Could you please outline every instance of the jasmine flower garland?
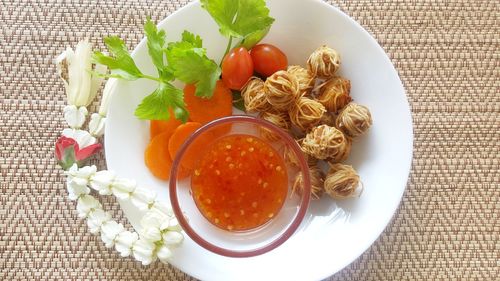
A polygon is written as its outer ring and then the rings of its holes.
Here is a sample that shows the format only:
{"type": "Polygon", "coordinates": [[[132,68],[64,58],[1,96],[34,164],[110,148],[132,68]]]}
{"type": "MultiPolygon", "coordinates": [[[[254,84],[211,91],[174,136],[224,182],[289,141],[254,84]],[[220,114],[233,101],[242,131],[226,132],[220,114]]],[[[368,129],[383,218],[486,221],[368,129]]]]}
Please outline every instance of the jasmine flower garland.
{"type": "Polygon", "coordinates": [[[115,86],[116,79],[110,79],[104,89],[100,108],[98,113],[93,113],[90,118],[88,131],[82,129],[88,115],[87,105],[91,103],[97,93],[93,91],[99,88],[102,80],[93,78],[89,71],[94,67],[90,61],[91,55],[91,45],[85,40],[78,43],[76,50],[69,48],[56,59],[60,75],[66,86],[68,104],[63,110],[65,120],[69,127],[63,130],[61,137],[57,140],[55,148],[56,158],[65,171],[68,195],[70,199],[77,202],[78,217],[86,220],[91,234],[99,234],[106,247],[116,249],[122,257],[132,256],[144,265],[150,264],[158,259],[162,262],[168,262],[172,255],[172,248],[180,244],[184,238],[180,227],[171,207],[158,201],[154,192],[141,187],[133,180],[118,177],[114,172],[105,170],[97,171],[96,166],[84,165],[85,161],[102,148],[97,139],[103,135],[109,101],[112,90],[115,86]],[[128,230],[121,224],[113,220],[110,214],[104,210],[102,205],[97,198],[91,195],[92,190],[100,195],[113,195],[118,199],[130,202],[140,210],[146,211],[140,222],[141,229],[137,232],[128,230]]]}

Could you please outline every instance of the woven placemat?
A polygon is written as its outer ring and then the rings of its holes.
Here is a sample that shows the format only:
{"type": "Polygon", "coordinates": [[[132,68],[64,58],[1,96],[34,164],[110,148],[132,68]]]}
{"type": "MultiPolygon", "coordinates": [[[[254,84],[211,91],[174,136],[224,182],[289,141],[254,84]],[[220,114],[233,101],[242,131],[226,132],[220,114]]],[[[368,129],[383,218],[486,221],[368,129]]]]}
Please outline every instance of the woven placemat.
{"type": "MultiPolygon", "coordinates": [[[[330,1],[351,16],[371,32],[389,55],[396,67],[406,88],[413,116],[415,137],[414,159],[407,190],[397,214],[379,239],[356,261],[329,279],[332,280],[498,280],[500,264],[500,177],[499,8],[498,1],[368,0],[330,1]]],[[[78,0],[9,0],[0,3],[0,92],[1,100],[0,123],[0,280],[192,280],[189,276],[169,266],[158,263],[146,268],[131,259],[120,258],[116,252],[106,249],[100,239],[90,234],[84,222],[76,218],[75,204],[67,198],[62,173],[53,158],[53,144],[64,125],[61,112],[65,102],[63,89],[51,60],[68,45],[75,45],[82,37],[88,37],[102,49],[102,36],[117,34],[125,38],[131,48],[142,38],[142,24],[148,14],[158,21],[184,5],[187,1],[135,0],[118,1],[78,0]]],[[[119,207],[111,200],[105,203],[117,217],[122,216],[119,207]]],[[[105,162],[101,158],[97,163],[102,166],[105,162]]]]}

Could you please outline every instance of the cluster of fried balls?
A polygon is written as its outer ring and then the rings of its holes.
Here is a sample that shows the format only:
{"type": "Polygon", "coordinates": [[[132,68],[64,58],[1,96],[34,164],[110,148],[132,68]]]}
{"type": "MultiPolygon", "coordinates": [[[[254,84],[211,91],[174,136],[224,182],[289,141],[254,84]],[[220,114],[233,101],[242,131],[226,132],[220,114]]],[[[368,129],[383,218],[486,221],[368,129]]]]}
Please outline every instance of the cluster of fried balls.
{"type": "MultiPolygon", "coordinates": [[[[351,86],[350,81],[337,75],[340,65],[340,57],[337,51],[327,46],[321,46],[312,53],[307,61],[307,68],[295,65],[289,66],[287,70],[281,70],[268,77],[265,81],[257,77],[252,77],[242,91],[242,95],[247,113],[258,113],[261,118],[270,122],[291,134],[300,146],[308,161],[311,184],[311,191],[313,198],[320,198],[324,192],[335,199],[341,199],[357,196],[360,192],[360,179],[358,174],[351,166],[340,163],[349,157],[353,138],[363,135],[372,124],[372,117],[367,107],[354,103],[350,95],[351,86]],[[326,174],[320,168],[319,161],[324,161],[328,163],[330,168],[326,174]]],[[[303,174],[297,173],[295,180],[293,190],[298,193],[302,193],[303,181],[303,174]]],[[[298,166],[297,159],[292,158],[290,152],[285,149],[284,156],[286,161],[298,166]]],[[[276,140],[277,136],[268,131],[261,131],[262,136],[271,141],[276,140]]]]}

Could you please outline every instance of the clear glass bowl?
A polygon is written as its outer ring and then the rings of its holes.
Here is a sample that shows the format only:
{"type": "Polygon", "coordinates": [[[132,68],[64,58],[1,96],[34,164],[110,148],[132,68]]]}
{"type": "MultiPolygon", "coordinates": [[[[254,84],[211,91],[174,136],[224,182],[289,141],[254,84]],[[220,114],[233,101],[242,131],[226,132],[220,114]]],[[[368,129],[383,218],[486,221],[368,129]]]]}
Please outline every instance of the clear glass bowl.
{"type": "Polygon", "coordinates": [[[174,212],[187,235],[203,248],[218,254],[231,257],[249,257],[263,254],[281,245],[296,231],[304,217],[310,201],[310,181],[307,163],[299,146],[289,134],[271,123],[264,120],[249,116],[240,116],[236,115],[218,119],[203,126],[190,136],[181,148],[173,162],[169,185],[170,199],[174,212]],[[287,153],[289,159],[295,159],[291,161],[285,161],[286,170],[288,175],[288,192],[283,205],[278,213],[265,224],[249,230],[241,231],[230,231],[219,228],[208,221],[199,210],[192,195],[191,186],[191,176],[193,172],[181,165],[186,155],[195,153],[201,157],[211,143],[222,137],[234,134],[245,134],[254,136],[264,140],[280,153],[287,153]],[[302,192],[292,192],[295,177],[299,172],[303,172],[303,180],[300,188],[302,192]],[[203,145],[197,144],[198,139],[203,139],[203,145]],[[207,138],[208,135],[217,137],[207,138]]]}

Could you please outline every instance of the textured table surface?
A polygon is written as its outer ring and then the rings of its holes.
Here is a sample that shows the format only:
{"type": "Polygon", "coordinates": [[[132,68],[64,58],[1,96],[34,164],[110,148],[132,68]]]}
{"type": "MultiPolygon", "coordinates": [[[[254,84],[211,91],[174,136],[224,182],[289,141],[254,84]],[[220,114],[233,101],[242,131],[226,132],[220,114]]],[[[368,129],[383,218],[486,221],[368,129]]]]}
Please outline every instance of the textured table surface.
{"type": "MultiPolygon", "coordinates": [[[[327,1],[346,12],[370,31],[389,55],[403,81],[411,107],[414,124],[414,157],[410,178],[402,203],[391,223],[377,241],[356,261],[329,279],[338,280],[498,280],[500,264],[500,122],[499,64],[500,4],[496,1],[367,0],[327,1]]],[[[63,176],[53,158],[53,144],[64,125],[61,112],[66,101],[63,89],[51,60],[66,47],[85,37],[102,47],[101,37],[111,34],[120,34],[131,48],[142,38],[142,24],[147,15],[160,20],[184,5],[188,1],[133,0],[120,1],[74,0],[2,0],[0,6],[0,234],[0,280],[192,280],[189,276],[167,265],[155,264],[146,268],[131,259],[119,258],[117,253],[105,248],[99,238],[91,235],[83,221],[77,219],[74,203],[67,198],[63,176]]],[[[119,207],[111,200],[107,202],[116,217],[122,215],[119,207]]]]}

